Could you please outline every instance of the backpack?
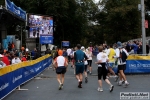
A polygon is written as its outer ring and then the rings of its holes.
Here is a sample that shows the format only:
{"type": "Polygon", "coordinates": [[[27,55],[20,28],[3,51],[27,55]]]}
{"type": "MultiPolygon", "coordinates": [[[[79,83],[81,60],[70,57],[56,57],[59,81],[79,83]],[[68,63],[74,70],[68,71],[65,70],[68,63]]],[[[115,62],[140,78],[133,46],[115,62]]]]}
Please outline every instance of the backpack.
{"type": "Polygon", "coordinates": [[[125,52],[123,51],[121,52],[120,53],[120,58],[122,58],[122,61],[125,62],[127,58],[127,56],[125,52]]]}

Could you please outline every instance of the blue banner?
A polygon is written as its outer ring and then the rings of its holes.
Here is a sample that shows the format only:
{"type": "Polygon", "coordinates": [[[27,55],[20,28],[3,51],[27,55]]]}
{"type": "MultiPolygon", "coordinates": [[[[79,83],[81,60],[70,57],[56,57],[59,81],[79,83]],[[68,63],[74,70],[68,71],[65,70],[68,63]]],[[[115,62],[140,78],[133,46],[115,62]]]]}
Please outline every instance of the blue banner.
{"type": "Polygon", "coordinates": [[[53,44],[53,36],[51,35],[40,35],[40,44],[53,44]]]}
{"type": "MultiPolygon", "coordinates": [[[[139,74],[150,73],[150,60],[127,60],[126,64],[126,68],[125,73],[132,74],[139,74]]],[[[113,69],[116,74],[118,69],[117,66],[113,68],[113,69]]]]}
{"type": "Polygon", "coordinates": [[[69,46],[69,41],[62,41],[62,46],[70,47],[69,46]]]}
{"type": "MultiPolygon", "coordinates": [[[[23,67],[19,66],[21,67],[17,69],[5,74],[0,76],[0,100],[4,98],[4,97],[10,93],[16,88],[20,85],[26,82],[34,77],[40,73],[52,63],[52,59],[53,58],[49,57],[45,59],[44,59],[41,61],[32,65],[27,66],[23,67]]],[[[16,66],[9,66],[5,69],[8,70],[12,69],[16,66]],[[13,68],[10,68],[11,67],[13,68]]],[[[1,72],[0,74],[2,74],[1,72]]]]}
{"type": "Polygon", "coordinates": [[[150,73],[150,60],[127,60],[125,73],[150,73]]]}
{"type": "Polygon", "coordinates": [[[6,0],[6,4],[5,2],[6,7],[9,11],[13,12],[13,6],[12,2],[11,2],[8,0],[6,0]]]}
{"type": "Polygon", "coordinates": [[[5,4],[7,9],[19,17],[25,20],[26,20],[26,12],[19,7],[17,7],[14,3],[9,0],[4,0],[7,2],[5,4]]]}

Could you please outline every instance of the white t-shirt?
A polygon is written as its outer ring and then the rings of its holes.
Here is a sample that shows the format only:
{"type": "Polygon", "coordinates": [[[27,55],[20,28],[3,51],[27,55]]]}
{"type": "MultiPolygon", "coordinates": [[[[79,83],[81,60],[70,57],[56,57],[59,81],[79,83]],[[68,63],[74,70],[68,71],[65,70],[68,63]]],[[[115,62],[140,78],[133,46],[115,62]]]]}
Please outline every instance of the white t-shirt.
{"type": "Polygon", "coordinates": [[[58,56],[56,59],[57,65],[58,67],[63,66],[65,66],[66,59],[62,56],[58,56]]]}
{"type": "Polygon", "coordinates": [[[69,56],[70,55],[72,50],[69,48],[67,50],[67,55],[69,56]]]}
{"type": "MultiPolygon", "coordinates": [[[[102,52],[101,52],[97,54],[97,61],[102,61],[100,62],[105,63],[108,59],[108,57],[106,53],[102,52]]],[[[102,65],[97,65],[100,66],[102,65]]]]}
{"type": "Polygon", "coordinates": [[[92,60],[92,52],[91,51],[87,51],[86,54],[88,58],[88,60],[92,60]]]}
{"type": "Polygon", "coordinates": [[[6,66],[6,64],[2,61],[0,61],[0,68],[2,68],[6,66]]]}
{"type": "Polygon", "coordinates": [[[13,58],[12,60],[12,64],[16,64],[21,62],[22,61],[18,58],[13,58]]]}

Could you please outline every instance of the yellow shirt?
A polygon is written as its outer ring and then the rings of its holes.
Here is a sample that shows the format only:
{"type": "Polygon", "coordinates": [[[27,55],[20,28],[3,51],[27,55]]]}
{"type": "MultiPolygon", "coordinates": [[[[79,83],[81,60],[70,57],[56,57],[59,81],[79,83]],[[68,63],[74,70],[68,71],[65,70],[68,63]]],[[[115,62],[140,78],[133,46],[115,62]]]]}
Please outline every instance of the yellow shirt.
{"type": "Polygon", "coordinates": [[[109,61],[110,62],[114,63],[115,61],[115,57],[114,59],[115,54],[116,54],[114,49],[112,48],[110,48],[110,51],[108,55],[109,61]]]}

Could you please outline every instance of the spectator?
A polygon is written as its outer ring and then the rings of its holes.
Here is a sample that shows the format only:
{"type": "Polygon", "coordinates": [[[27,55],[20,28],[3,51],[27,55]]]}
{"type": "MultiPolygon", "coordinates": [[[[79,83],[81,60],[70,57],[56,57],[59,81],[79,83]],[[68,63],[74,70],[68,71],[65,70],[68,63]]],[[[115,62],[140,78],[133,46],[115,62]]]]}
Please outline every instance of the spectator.
{"type": "Polygon", "coordinates": [[[0,54],[0,68],[2,68],[6,66],[6,65],[2,60],[2,59],[4,56],[0,54]]]}
{"type": "Polygon", "coordinates": [[[32,50],[31,56],[32,54],[33,60],[34,60],[40,57],[40,53],[39,55],[40,51],[39,53],[35,47],[33,52],[32,50]]]}
{"type": "Polygon", "coordinates": [[[18,54],[14,54],[14,56],[12,60],[12,64],[16,64],[21,62],[21,61],[18,54]]]}
{"type": "Polygon", "coordinates": [[[140,54],[142,54],[142,44],[143,43],[139,42],[137,53],[140,54]]]}
{"type": "Polygon", "coordinates": [[[128,52],[132,51],[131,50],[131,45],[129,41],[126,46],[127,53],[128,52]]]}
{"type": "Polygon", "coordinates": [[[24,57],[21,58],[22,63],[23,61],[27,61],[28,60],[24,57]]]}
{"type": "Polygon", "coordinates": [[[130,52],[128,52],[129,55],[134,54],[134,47],[132,45],[131,48],[130,52]]]}
{"type": "Polygon", "coordinates": [[[136,41],[133,41],[132,47],[133,45],[134,49],[134,53],[137,54],[138,46],[136,45],[136,41]]]}
{"type": "Polygon", "coordinates": [[[28,48],[26,48],[25,55],[25,56],[27,60],[31,60],[31,55],[28,48]]]}
{"type": "Polygon", "coordinates": [[[7,50],[6,53],[5,52],[3,59],[2,57],[2,61],[6,64],[6,66],[10,65],[10,62],[8,56],[9,56],[9,52],[7,50]]]}

